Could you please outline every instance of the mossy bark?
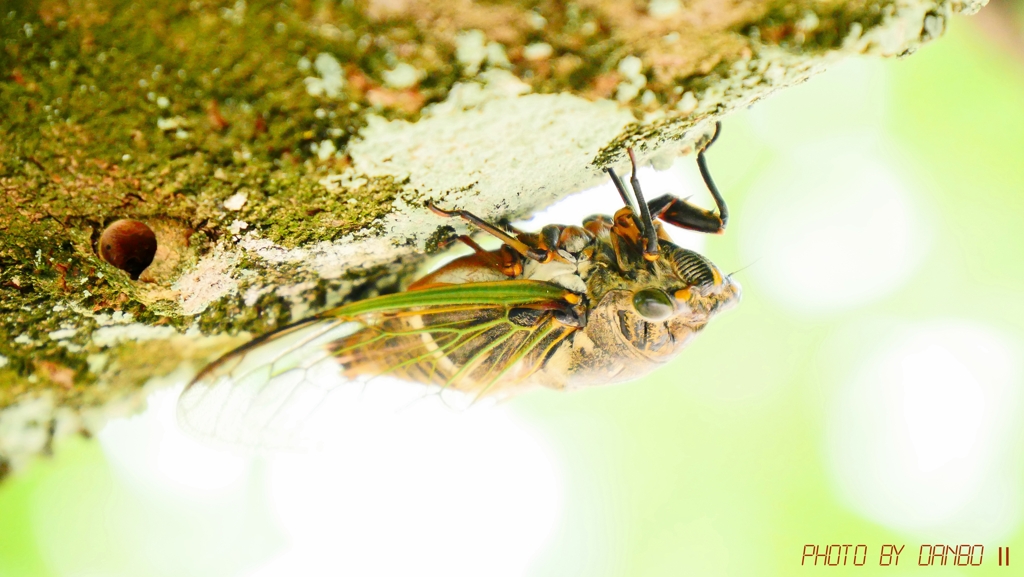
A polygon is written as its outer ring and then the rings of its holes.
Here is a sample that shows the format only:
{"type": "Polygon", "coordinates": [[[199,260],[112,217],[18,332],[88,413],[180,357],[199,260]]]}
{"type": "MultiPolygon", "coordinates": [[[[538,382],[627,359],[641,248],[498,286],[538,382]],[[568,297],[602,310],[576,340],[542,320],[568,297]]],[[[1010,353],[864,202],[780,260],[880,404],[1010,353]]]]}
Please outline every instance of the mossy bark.
{"type": "Polygon", "coordinates": [[[517,217],[599,181],[604,167],[623,165],[625,147],[635,146],[642,159],[664,164],[706,137],[715,120],[854,54],[903,56],[942,33],[952,13],[977,11],[985,0],[670,1],[476,2],[461,0],[233,1],[11,0],[0,15],[0,401],[0,471],[48,449],[56,436],[97,430],[107,416],[139,407],[146,384],[183,366],[195,367],[244,339],[325,307],[398,287],[419,258],[453,229],[422,208],[427,199],[494,218],[517,217]],[[104,227],[120,217],[141,220],[156,232],[159,248],[154,262],[137,281],[99,258],[96,243],[104,227]]]}

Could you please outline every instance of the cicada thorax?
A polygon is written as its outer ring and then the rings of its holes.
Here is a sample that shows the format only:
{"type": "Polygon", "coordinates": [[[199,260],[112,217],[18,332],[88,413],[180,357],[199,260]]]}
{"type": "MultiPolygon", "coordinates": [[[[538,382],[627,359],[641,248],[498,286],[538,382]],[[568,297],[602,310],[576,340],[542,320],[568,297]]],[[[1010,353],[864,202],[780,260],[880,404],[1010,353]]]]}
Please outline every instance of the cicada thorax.
{"type": "Polygon", "coordinates": [[[572,351],[568,385],[574,387],[625,381],[642,376],[675,357],[707,323],[712,315],[735,302],[739,295],[738,286],[722,275],[712,263],[700,255],[673,244],[659,227],[660,258],[652,260],[644,257],[644,239],[635,224],[632,212],[626,209],[611,217],[599,215],[588,218],[584,225],[594,233],[591,272],[585,280],[590,304],[586,328],[572,336],[572,351]],[[656,318],[645,317],[637,308],[637,296],[645,293],[660,295],[665,301],[666,313],[656,318]]]}

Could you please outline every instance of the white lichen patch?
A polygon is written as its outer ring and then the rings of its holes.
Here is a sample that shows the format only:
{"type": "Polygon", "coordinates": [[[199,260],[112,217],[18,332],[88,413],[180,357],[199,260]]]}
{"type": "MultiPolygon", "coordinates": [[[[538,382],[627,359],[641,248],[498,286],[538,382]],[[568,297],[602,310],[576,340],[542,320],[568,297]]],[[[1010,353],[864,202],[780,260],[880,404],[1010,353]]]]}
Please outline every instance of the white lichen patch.
{"type": "Polygon", "coordinates": [[[318,143],[314,143],[311,145],[312,151],[316,153],[320,161],[325,161],[334,156],[337,151],[337,147],[332,140],[326,139],[318,143]]]}
{"type": "Polygon", "coordinates": [[[354,171],[350,170],[344,173],[338,174],[332,174],[320,179],[318,183],[326,189],[329,194],[336,194],[347,189],[357,189],[368,184],[368,179],[356,175],[354,171]]]}
{"type": "MultiPolygon", "coordinates": [[[[517,208],[522,211],[549,203],[567,191],[585,188],[602,177],[598,168],[590,164],[602,147],[632,121],[632,114],[611,103],[590,101],[569,95],[528,95],[519,97],[489,99],[476,106],[461,110],[438,108],[415,124],[402,121],[376,121],[369,124],[361,139],[348,148],[357,172],[369,175],[411,179],[422,196],[462,207],[483,207],[483,216],[491,216],[502,208],[517,208]],[[511,197],[522,197],[514,202],[508,202],[511,197]]],[[[442,220],[421,209],[433,230],[442,220]]]]}
{"type": "Polygon", "coordinates": [[[677,15],[682,9],[682,4],[680,0],[650,0],[647,11],[650,16],[657,19],[664,19],[677,15]]]}
{"type": "Polygon", "coordinates": [[[255,285],[247,288],[242,295],[244,304],[249,307],[255,305],[262,296],[274,290],[272,286],[255,285]]]}
{"type": "Polygon", "coordinates": [[[419,82],[423,75],[423,71],[407,63],[398,63],[395,67],[382,73],[383,80],[386,85],[391,88],[401,90],[413,87],[419,82]]]}
{"type": "Polygon", "coordinates": [[[487,57],[486,41],[486,37],[483,31],[479,30],[468,30],[458,34],[456,38],[456,60],[462,65],[467,76],[472,76],[476,74],[487,57]]]}
{"type": "MultiPolygon", "coordinates": [[[[427,106],[422,113],[423,118],[450,116],[469,109],[478,107],[489,101],[502,100],[530,93],[530,86],[508,71],[502,70],[489,70],[477,76],[480,82],[464,82],[456,84],[450,91],[445,101],[427,106]]],[[[371,122],[377,119],[371,118],[371,122]]]]}
{"type": "Polygon", "coordinates": [[[90,316],[96,321],[99,326],[121,325],[133,322],[134,316],[132,313],[123,311],[115,311],[111,313],[97,313],[90,316]]]}
{"type": "Polygon", "coordinates": [[[528,44],[523,50],[523,57],[528,60],[534,61],[545,60],[551,57],[553,53],[553,48],[550,44],[543,42],[528,44]]]}
{"type": "MultiPolygon", "coordinates": [[[[20,402],[0,410],[0,456],[7,461],[13,471],[24,467],[32,458],[57,446],[60,440],[83,431],[94,433],[98,431],[100,425],[90,430],[82,415],[69,407],[56,407],[51,393],[45,392],[24,399],[20,402]]],[[[104,409],[93,409],[89,412],[100,412],[104,409]]]]}
{"type": "Polygon", "coordinates": [[[329,53],[324,52],[319,54],[314,61],[313,65],[320,77],[308,77],[303,80],[308,94],[315,97],[325,96],[329,98],[336,98],[340,96],[345,83],[344,76],[344,71],[337,59],[329,53]]]}
{"type": "Polygon", "coordinates": [[[257,256],[267,262],[273,264],[286,264],[300,262],[309,258],[310,250],[305,248],[287,249],[255,234],[251,233],[239,238],[238,247],[250,254],[257,256]]]}
{"type": "Polygon", "coordinates": [[[292,318],[298,319],[307,316],[309,309],[309,303],[305,296],[307,292],[315,287],[316,283],[308,281],[289,286],[280,286],[274,291],[277,296],[288,299],[291,304],[291,312],[292,318]]]}
{"type": "Polygon", "coordinates": [[[233,211],[238,211],[244,206],[248,199],[248,195],[243,191],[239,191],[228,198],[222,203],[225,209],[233,211]]]}
{"type": "Polygon", "coordinates": [[[108,355],[104,353],[96,353],[87,355],[86,360],[89,372],[95,374],[99,374],[106,366],[109,359],[108,355]]]}
{"type": "Polygon", "coordinates": [[[201,313],[213,302],[227,295],[237,292],[238,283],[232,274],[237,263],[238,257],[237,253],[226,251],[216,251],[213,255],[203,258],[196,267],[186,273],[172,286],[173,290],[179,291],[179,304],[184,315],[195,315],[201,313]]]}
{"type": "Polygon", "coordinates": [[[617,71],[625,80],[618,85],[616,92],[616,100],[623,103],[632,100],[638,96],[640,92],[647,84],[647,77],[642,73],[643,65],[643,61],[637,56],[631,55],[623,58],[617,65],[617,71]]]}
{"type": "Polygon", "coordinates": [[[248,228],[248,223],[237,219],[235,219],[229,224],[228,229],[233,235],[238,235],[244,230],[248,228]]]}
{"type": "Polygon", "coordinates": [[[159,118],[156,120],[158,129],[166,132],[177,131],[187,126],[187,120],[179,115],[174,117],[166,118],[159,118]]]}
{"type": "Polygon", "coordinates": [[[48,333],[48,337],[50,340],[57,341],[70,338],[74,336],[77,332],[77,328],[63,328],[48,333]]]}
{"type": "Polygon", "coordinates": [[[91,339],[93,344],[101,348],[112,346],[122,342],[131,341],[139,342],[144,341],[168,339],[178,333],[174,328],[166,326],[152,326],[139,323],[134,323],[125,325],[102,327],[94,330],[91,339]]]}
{"type": "Polygon", "coordinates": [[[689,115],[698,107],[698,100],[692,91],[686,91],[681,97],[676,106],[676,109],[684,115],[689,115]]]}
{"type": "Polygon", "coordinates": [[[52,394],[44,393],[35,397],[27,398],[0,411],[0,454],[10,462],[12,469],[16,469],[23,465],[30,457],[43,451],[51,438],[49,433],[54,406],[52,394]]]}
{"type": "Polygon", "coordinates": [[[63,328],[49,332],[47,335],[50,340],[57,342],[58,345],[73,353],[83,351],[82,345],[67,340],[75,336],[78,332],[77,328],[68,326],[65,322],[63,328]]]}
{"type": "Polygon", "coordinates": [[[315,288],[316,283],[308,281],[302,283],[298,283],[294,285],[277,287],[274,294],[286,298],[293,299],[302,295],[306,291],[315,288]]]}
{"type": "MultiPolygon", "coordinates": [[[[348,235],[334,242],[325,241],[298,248],[285,248],[255,234],[250,233],[240,238],[236,246],[251,256],[257,257],[272,265],[301,263],[303,267],[315,271],[318,276],[325,279],[338,279],[346,272],[354,268],[374,266],[392,261],[397,257],[392,247],[386,243],[376,244],[358,240],[355,235],[348,235]]],[[[367,231],[359,236],[364,239],[373,238],[367,231]]]]}
{"type": "Polygon", "coordinates": [[[796,27],[799,31],[805,34],[816,30],[820,23],[820,20],[817,14],[811,10],[807,10],[797,22],[796,27]]]}
{"type": "Polygon", "coordinates": [[[509,61],[505,47],[501,43],[495,42],[489,42],[486,47],[486,59],[488,64],[495,67],[506,68],[511,68],[511,62],[509,61]]]}

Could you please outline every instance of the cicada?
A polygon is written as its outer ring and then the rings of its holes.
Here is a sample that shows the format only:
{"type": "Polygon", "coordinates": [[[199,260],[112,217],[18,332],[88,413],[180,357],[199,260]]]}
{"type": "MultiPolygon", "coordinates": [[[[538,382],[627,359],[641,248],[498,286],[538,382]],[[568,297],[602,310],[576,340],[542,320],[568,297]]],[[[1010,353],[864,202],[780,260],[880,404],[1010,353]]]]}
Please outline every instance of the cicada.
{"type": "Polygon", "coordinates": [[[207,366],[188,386],[178,402],[179,420],[195,432],[221,438],[235,438],[237,430],[275,429],[275,421],[295,422],[312,410],[337,383],[362,382],[384,375],[472,399],[505,397],[535,386],[564,390],[620,382],[640,377],[675,357],[715,315],[739,302],[740,286],[702,255],[673,244],[658,221],[705,233],[723,233],[729,211],[708,170],[704,152],[719,134],[717,124],[715,134],[697,153],[698,167],[718,209],[712,212],[669,194],[645,202],[637,176],[637,160],[631,148],[630,191],[612,168],[606,169],[625,205],[612,216],[596,215],[584,219],[581,225],[549,225],[534,233],[489,223],[465,210],[444,210],[430,203],[426,206],[436,214],[464,220],[501,241],[500,249],[486,251],[467,236],[458,237],[474,250],[414,282],[406,291],[346,304],[256,338],[207,366]]]}

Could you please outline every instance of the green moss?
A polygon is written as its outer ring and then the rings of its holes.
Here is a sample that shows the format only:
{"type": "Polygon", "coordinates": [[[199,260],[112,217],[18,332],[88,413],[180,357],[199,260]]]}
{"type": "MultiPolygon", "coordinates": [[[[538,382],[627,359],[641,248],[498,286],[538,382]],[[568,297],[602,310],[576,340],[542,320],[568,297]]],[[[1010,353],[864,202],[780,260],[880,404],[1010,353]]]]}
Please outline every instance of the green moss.
{"type": "Polygon", "coordinates": [[[663,143],[681,140],[685,133],[708,115],[697,117],[679,115],[667,117],[657,122],[652,122],[644,124],[634,123],[625,128],[613,142],[603,148],[594,159],[593,164],[598,167],[606,167],[622,160],[627,154],[626,150],[631,147],[636,151],[642,153],[659,148],[663,143]]]}
{"type": "Polygon", "coordinates": [[[436,253],[451,245],[452,240],[456,237],[456,230],[451,226],[447,225],[443,225],[436,230],[427,240],[425,243],[427,253],[436,253]]]}
{"type": "MultiPolygon", "coordinates": [[[[88,389],[97,377],[88,371],[89,335],[98,325],[90,314],[124,311],[146,325],[165,324],[183,331],[194,319],[177,315],[175,303],[159,292],[226,234],[234,219],[258,222],[261,235],[286,246],[338,238],[366,228],[390,211],[399,183],[382,178],[332,196],[317,181],[345,167],[344,146],[371,114],[414,120],[419,110],[373,106],[367,92],[382,83],[380,73],[393,65],[396,46],[421,41],[406,23],[370,23],[353,6],[324,2],[292,7],[285,3],[253,1],[244,8],[233,2],[175,2],[151,5],[120,0],[89,2],[12,0],[0,17],[0,203],[0,349],[8,364],[0,370],[0,408],[10,403],[27,387],[49,387],[68,400],[88,389]],[[118,218],[167,223],[183,232],[176,268],[150,284],[135,282],[97,256],[93,245],[105,225],[118,218]],[[338,98],[309,96],[304,80],[318,72],[298,65],[302,59],[314,61],[321,52],[331,53],[344,67],[349,80],[338,98]],[[322,162],[311,147],[330,141],[341,153],[322,162]],[[238,212],[225,209],[224,201],[240,191],[249,198],[238,212]],[[68,326],[79,328],[76,336],[57,342],[47,335],[68,326]],[[70,370],[75,384],[63,393],[49,378],[64,381],[70,370]]],[[[252,309],[237,301],[201,315],[198,326],[209,331],[244,327],[258,332],[288,320],[289,303],[268,293],[252,309]]],[[[422,102],[443,99],[457,75],[452,66],[433,64],[420,87],[422,102]]],[[[253,262],[253,271],[286,284],[296,278],[253,262]]],[[[421,56],[444,60],[448,54],[421,56]]]]}
{"type": "Polygon", "coordinates": [[[272,178],[256,194],[255,199],[251,196],[239,218],[260,223],[260,232],[268,238],[286,246],[294,246],[312,241],[333,240],[366,228],[391,211],[392,204],[402,185],[387,177],[372,179],[358,187],[330,194],[322,185],[311,183],[309,179],[281,173],[280,180],[272,178]]]}
{"type": "Polygon", "coordinates": [[[881,1],[847,2],[830,6],[819,3],[779,2],[769,7],[761,19],[741,27],[737,31],[762,43],[774,45],[807,54],[819,53],[840,48],[856,25],[865,30],[879,25],[891,11],[895,2],[881,1]],[[801,30],[796,23],[807,13],[812,13],[817,22],[813,29],[801,30]]]}

